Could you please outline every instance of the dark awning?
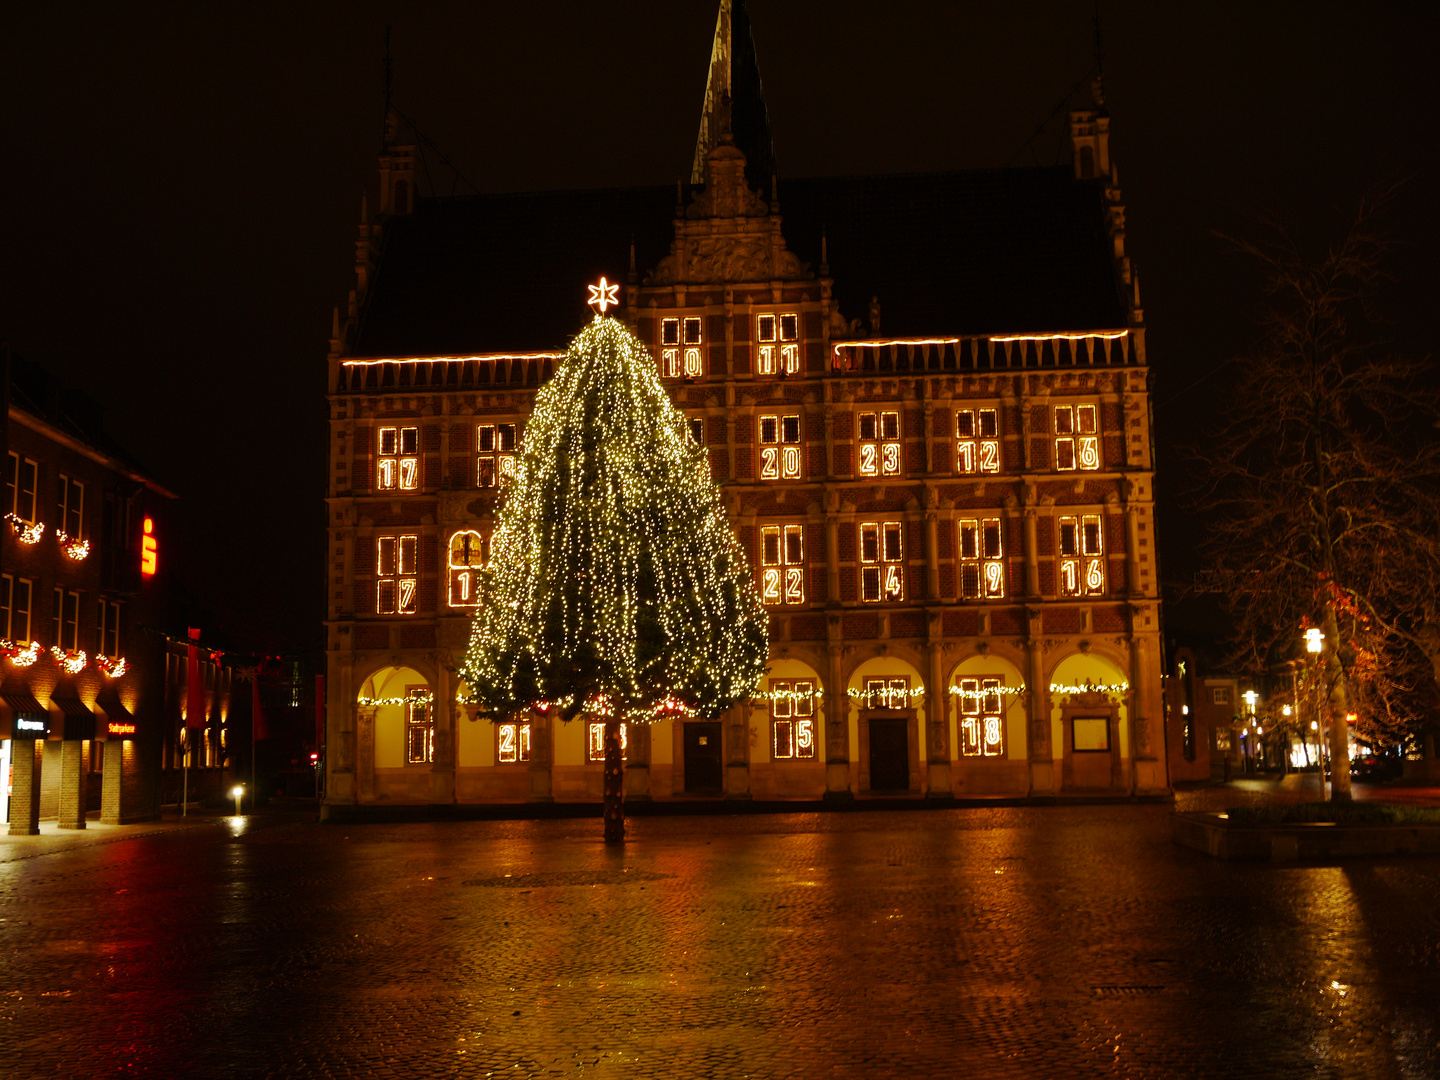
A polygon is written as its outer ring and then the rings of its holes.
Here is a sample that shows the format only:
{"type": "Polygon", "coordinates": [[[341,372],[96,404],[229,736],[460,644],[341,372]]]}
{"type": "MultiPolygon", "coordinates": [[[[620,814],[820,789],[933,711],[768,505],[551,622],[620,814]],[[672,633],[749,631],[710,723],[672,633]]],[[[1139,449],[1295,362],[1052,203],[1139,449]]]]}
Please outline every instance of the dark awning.
{"type": "Polygon", "coordinates": [[[77,698],[68,697],[52,696],[52,704],[61,711],[65,717],[75,717],[94,718],[93,711],[77,698]]]}
{"type": "Polygon", "coordinates": [[[15,719],[47,720],[49,716],[48,710],[31,694],[27,692],[6,692],[0,695],[15,719]]]}
{"type": "Polygon", "coordinates": [[[112,689],[101,693],[96,700],[96,705],[100,707],[109,718],[120,720],[133,720],[133,714],[126,708],[116,692],[112,689]]]}

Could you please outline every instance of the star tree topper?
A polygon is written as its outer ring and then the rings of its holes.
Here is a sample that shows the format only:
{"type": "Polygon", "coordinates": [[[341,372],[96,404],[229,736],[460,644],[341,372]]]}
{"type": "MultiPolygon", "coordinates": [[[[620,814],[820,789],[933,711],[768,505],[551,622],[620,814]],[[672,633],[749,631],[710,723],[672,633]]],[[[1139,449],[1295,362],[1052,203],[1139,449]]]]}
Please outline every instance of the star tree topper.
{"type": "Polygon", "coordinates": [[[588,285],[589,293],[588,305],[596,308],[603,317],[608,306],[618,306],[618,284],[609,284],[603,275],[597,285],[588,285]]]}

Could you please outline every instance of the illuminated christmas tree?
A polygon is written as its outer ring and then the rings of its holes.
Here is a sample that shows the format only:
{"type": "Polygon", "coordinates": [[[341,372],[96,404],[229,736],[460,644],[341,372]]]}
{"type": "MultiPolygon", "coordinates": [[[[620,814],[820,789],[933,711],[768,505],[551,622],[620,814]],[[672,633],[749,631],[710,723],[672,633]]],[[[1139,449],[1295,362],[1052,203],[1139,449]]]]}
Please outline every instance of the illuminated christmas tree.
{"type": "Polygon", "coordinates": [[[766,621],[749,567],[727,520],[703,448],[690,439],[685,420],[660,384],[650,352],[625,326],[603,314],[615,293],[603,280],[591,300],[601,311],[577,338],[538,397],[524,436],[524,450],[502,506],[469,647],[459,670],[474,699],[497,720],[525,710],[556,711],[567,721],[582,715],[605,722],[605,840],[624,839],[621,723],[649,723],[672,715],[711,719],[755,690],[767,659],[766,621]]]}

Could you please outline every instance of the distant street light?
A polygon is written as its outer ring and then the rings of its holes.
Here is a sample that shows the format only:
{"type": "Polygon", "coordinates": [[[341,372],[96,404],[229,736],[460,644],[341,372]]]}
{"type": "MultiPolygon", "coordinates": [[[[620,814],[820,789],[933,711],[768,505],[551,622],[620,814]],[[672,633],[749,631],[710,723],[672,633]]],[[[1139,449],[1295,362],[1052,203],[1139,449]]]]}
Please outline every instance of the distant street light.
{"type": "Polygon", "coordinates": [[[235,816],[241,816],[242,812],[241,807],[241,803],[244,792],[244,784],[233,787],[230,793],[235,802],[235,816]]]}
{"type": "Polygon", "coordinates": [[[1324,633],[1318,628],[1310,628],[1305,631],[1306,648],[1309,653],[1318,654],[1323,651],[1324,633]]]}

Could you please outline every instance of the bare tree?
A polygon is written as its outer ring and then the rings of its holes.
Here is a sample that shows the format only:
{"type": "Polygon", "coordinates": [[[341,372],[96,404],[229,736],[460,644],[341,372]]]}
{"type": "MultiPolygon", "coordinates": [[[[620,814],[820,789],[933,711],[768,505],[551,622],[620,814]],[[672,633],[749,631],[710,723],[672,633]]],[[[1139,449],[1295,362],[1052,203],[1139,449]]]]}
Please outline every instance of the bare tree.
{"type": "Polygon", "coordinates": [[[1375,227],[1375,213],[1383,198],[1366,200],[1341,240],[1321,256],[1306,255],[1281,228],[1269,242],[1231,241],[1265,268],[1267,301],[1262,341],[1251,353],[1235,360],[1226,420],[1219,438],[1197,455],[1207,477],[1198,506],[1210,524],[1207,548],[1235,624],[1236,659],[1259,672],[1301,651],[1305,628],[1324,634],[1317,670],[1330,731],[1334,799],[1349,799],[1348,717],[1356,714],[1362,734],[1376,740],[1415,728],[1434,702],[1434,674],[1421,659],[1433,657],[1440,563],[1440,461],[1435,430],[1436,400],[1430,364],[1391,355],[1378,338],[1374,302],[1382,285],[1387,241],[1375,227]]]}

